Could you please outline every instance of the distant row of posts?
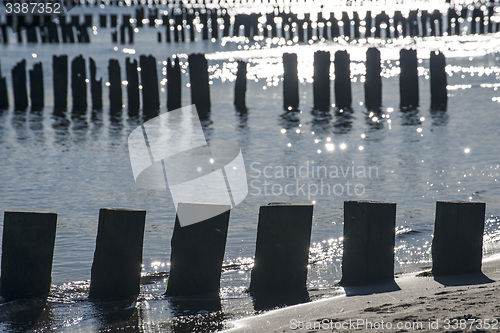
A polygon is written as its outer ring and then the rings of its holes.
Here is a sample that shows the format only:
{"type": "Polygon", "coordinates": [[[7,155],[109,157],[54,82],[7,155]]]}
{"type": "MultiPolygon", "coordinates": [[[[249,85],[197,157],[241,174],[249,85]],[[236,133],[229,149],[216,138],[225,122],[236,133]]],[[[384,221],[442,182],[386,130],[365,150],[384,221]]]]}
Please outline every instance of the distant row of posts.
{"type": "Polygon", "coordinates": [[[449,7],[446,14],[436,10],[411,10],[405,13],[397,10],[391,18],[385,11],[375,12],[368,10],[363,19],[356,10],[350,13],[343,11],[340,17],[333,12],[325,14],[322,12],[306,13],[301,17],[295,13],[278,11],[268,13],[230,14],[227,8],[183,7],[178,9],[149,7],[145,14],[145,7],[139,6],[135,7],[135,16],[129,13],[119,14],[98,14],[98,24],[92,14],[71,15],[69,23],[64,16],[57,25],[49,15],[34,15],[32,22],[27,22],[24,16],[15,16],[7,14],[5,22],[0,22],[0,42],[9,43],[8,27],[15,27],[18,42],[23,42],[24,31],[28,43],[90,43],[88,30],[97,24],[101,28],[110,27],[115,30],[111,33],[113,43],[134,43],[134,30],[143,27],[145,22],[151,27],[160,26],[165,32],[157,32],[157,41],[175,42],[196,41],[195,26],[199,21],[201,30],[199,38],[203,40],[216,39],[223,37],[238,36],[252,38],[259,36],[266,38],[280,38],[302,42],[317,39],[334,39],[340,37],[354,39],[375,37],[379,38],[384,37],[389,38],[427,36],[460,35],[465,25],[469,34],[481,34],[499,32],[500,24],[495,18],[496,5],[492,2],[488,7],[482,6],[470,10],[467,5],[458,9],[449,7]]]}
{"type": "MultiPolygon", "coordinates": [[[[158,84],[157,61],[153,56],[140,55],[139,60],[127,58],[125,62],[129,115],[138,115],[140,107],[139,91],[142,93],[143,113],[153,113],[160,109],[160,97],[158,84]]],[[[22,60],[12,70],[12,81],[15,110],[25,110],[30,105],[33,110],[40,110],[45,106],[42,63],[36,63],[29,72],[30,93],[28,97],[26,70],[26,61],[22,60]]],[[[401,49],[400,54],[400,108],[415,108],[419,106],[418,61],[415,49],[401,49]]],[[[204,54],[192,54],[188,56],[191,91],[191,100],[201,112],[208,112],[211,108],[208,63],[204,54]]],[[[313,95],[313,102],[315,110],[327,110],[331,109],[330,78],[331,54],[327,51],[318,51],[314,54],[313,95]]],[[[369,48],[366,55],[365,104],[368,109],[377,111],[382,105],[381,53],[375,48],[369,48]]],[[[340,109],[351,109],[352,103],[350,57],[347,51],[336,51],[333,62],[335,77],[334,84],[335,106],[340,109]]],[[[431,108],[445,110],[447,105],[447,81],[445,56],[440,52],[434,51],[430,53],[430,72],[431,108]]],[[[296,54],[283,53],[283,106],[285,110],[297,110],[299,106],[298,58],[296,54]]],[[[73,112],[86,112],[87,106],[87,80],[86,61],[81,55],[71,61],[71,91],[73,112]]],[[[55,109],[66,109],[68,90],[68,57],[53,55],[53,88],[55,109]]],[[[168,59],[166,68],[167,84],[167,109],[172,110],[181,107],[181,72],[179,58],[168,59]]],[[[110,59],[108,67],[109,104],[111,111],[121,110],[123,106],[122,81],[120,65],[117,59],[110,59]]],[[[234,104],[238,110],[246,111],[247,63],[238,61],[234,94],[234,104]]],[[[95,61],[90,57],[90,85],[92,109],[97,110],[102,109],[102,79],[97,79],[95,61]]],[[[6,80],[0,73],[0,109],[8,108],[9,103],[6,80]]]]}
{"type": "MultiPolygon", "coordinates": [[[[313,204],[272,203],[260,207],[254,263],[251,273],[250,292],[256,295],[291,291],[306,292],[307,271],[313,215],[313,204]]],[[[55,240],[57,215],[53,213],[5,212],[4,216],[0,287],[0,296],[10,299],[46,296],[50,293],[52,260],[55,240]]],[[[91,272],[90,299],[122,299],[135,298],[140,292],[140,282],[146,211],[140,210],[104,208],[100,210],[95,252],[91,272]]],[[[396,213],[396,203],[368,201],[344,201],[344,219],[342,273],[341,286],[366,285],[394,281],[394,260],[396,213]]],[[[219,294],[221,274],[229,225],[230,210],[199,223],[181,227],[177,216],[171,243],[171,260],[166,296],[200,296],[213,297],[219,294]]],[[[481,272],[485,208],[485,202],[437,201],[434,232],[432,244],[432,273],[436,276],[481,272]]],[[[179,209],[194,210],[210,209],[210,205],[202,204],[179,203],[179,209]]]]}

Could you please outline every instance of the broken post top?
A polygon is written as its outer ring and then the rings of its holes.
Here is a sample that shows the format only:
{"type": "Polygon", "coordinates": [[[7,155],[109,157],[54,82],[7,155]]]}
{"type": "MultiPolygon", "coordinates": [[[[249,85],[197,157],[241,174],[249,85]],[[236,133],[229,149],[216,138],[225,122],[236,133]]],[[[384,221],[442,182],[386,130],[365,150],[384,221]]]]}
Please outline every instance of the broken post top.
{"type": "Polygon", "coordinates": [[[298,203],[280,202],[271,202],[266,205],[262,205],[261,207],[272,206],[308,206],[313,206],[313,204],[307,203],[298,203]]]}

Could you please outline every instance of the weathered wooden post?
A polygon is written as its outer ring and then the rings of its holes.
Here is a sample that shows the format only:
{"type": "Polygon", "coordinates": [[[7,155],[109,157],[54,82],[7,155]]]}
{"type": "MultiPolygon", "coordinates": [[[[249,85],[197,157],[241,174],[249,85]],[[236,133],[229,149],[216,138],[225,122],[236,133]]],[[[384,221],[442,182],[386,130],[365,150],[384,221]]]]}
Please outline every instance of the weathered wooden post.
{"type": "Polygon", "coordinates": [[[140,107],[139,79],[137,68],[138,68],[138,64],[137,59],[131,60],[128,56],[125,61],[126,67],[127,89],[129,115],[137,115],[140,107]]]}
{"type": "Polygon", "coordinates": [[[121,72],[119,62],[117,59],[110,59],[108,64],[109,86],[110,111],[117,111],[121,110],[123,105],[122,94],[121,72]]]}
{"type": "Polygon", "coordinates": [[[171,244],[171,258],[170,272],[166,292],[166,296],[201,296],[214,297],[218,296],[220,287],[220,279],[226,243],[230,212],[230,206],[189,203],[179,203],[171,244]],[[203,212],[212,210],[217,209],[223,213],[200,222],[181,227],[178,216],[195,211],[198,216],[203,216],[203,212]]]}
{"type": "Polygon", "coordinates": [[[0,67],[0,110],[3,110],[8,109],[9,105],[9,100],[8,96],[7,83],[6,78],[2,76],[1,69],[1,65],[0,67]]]}
{"type": "Polygon", "coordinates": [[[335,67],[335,83],[334,83],[336,107],[340,109],[346,108],[350,108],[352,104],[351,80],[350,75],[350,57],[347,51],[344,50],[335,52],[334,69],[335,67]]]}
{"type": "Polygon", "coordinates": [[[234,104],[236,108],[240,111],[247,111],[246,102],[247,74],[247,63],[244,61],[238,61],[237,63],[238,65],[237,70],[235,87],[234,104]]]}
{"type": "Polygon", "coordinates": [[[44,93],[43,76],[43,72],[42,63],[41,62],[34,64],[33,69],[29,71],[30,87],[31,110],[35,111],[39,111],[43,109],[44,105],[44,93]]]}
{"type": "Polygon", "coordinates": [[[57,214],[53,213],[21,212],[4,212],[4,218],[0,286],[0,295],[8,299],[35,297],[42,297],[48,295],[50,290],[53,253],[56,233],[57,214]]]}
{"type": "Polygon", "coordinates": [[[181,107],[182,102],[182,97],[181,93],[182,89],[181,82],[181,72],[179,59],[180,58],[176,57],[173,64],[170,58],[167,59],[167,110],[175,110],[181,107]]]}
{"type": "Polygon", "coordinates": [[[26,75],[26,60],[23,59],[20,63],[19,61],[12,70],[12,77],[14,97],[14,104],[15,110],[20,111],[25,111],[28,106],[27,80],[26,75]]]}
{"type": "Polygon", "coordinates": [[[136,297],[140,292],[140,283],[143,247],[143,240],[145,224],[146,211],[142,210],[107,208],[101,208],[99,215],[99,220],[94,257],[91,273],[90,293],[89,297],[95,299],[126,299],[136,297]]]}
{"type": "Polygon", "coordinates": [[[382,92],[381,69],[381,62],[380,51],[376,48],[372,47],[367,50],[366,57],[366,74],[364,86],[365,96],[365,105],[367,109],[371,110],[380,108],[382,105],[382,92]]]}
{"type": "Polygon", "coordinates": [[[101,110],[102,108],[102,78],[98,80],[96,78],[96,66],[95,61],[91,58],[89,59],[90,67],[90,83],[91,87],[92,105],[92,109],[95,110],[101,110]]]}
{"type": "Polygon", "coordinates": [[[434,235],[432,243],[432,272],[435,276],[456,274],[477,273],[481,272],[482,259],[483,234],[484,230],[485,208],[486,204],[482,202],[456,201],[437,201],[434,231],[434,235]]]}
{"type": "Polygon", "coordinates": [[[293,53],[283,53],[283,66],[284,70],[283,79],[283,106],[285,110],[294,110],[298,109],[299,105],[299,93],[298,74],[298,70],[297,68],[298,64],[297,55],[293,53]]]}
{"type": "Polygon", "coordinates": [[[431,52],[430,57],[430,78],[431,100],[431,109],[435,109],[446,110],[447,104],[447,87],[446,62],[444,54],[436,51],[437,52],[431,52]]]}
{"type": "Polygon", "coordinates": [[[207,114],[210,110],[211,106],[210,95],[210,91],[208,69],[208,64],[204,54],[190,54],[188,58],[189,65],[189,69],[191,88],[191,98],[192,104],[195,104],[197,109],[200,114],[207,114]]]}
{"type": "Polygon", "coordinates": [[[250,291],[255,293],[266,292],[276,292],[306,289],[307,270],[313,214],[313,204],[271,203],[260,207],[256,246],[255,259],[251,274],[250,291]]]}
{"type": "Polygon", "coordinates": [[[342,277],[340,283],[343,286],[350,286],[363,285],[394,281],[394,258],[395,236],[396,203],[365,201],[344,201],[344,233],[342,267],[342,277]]]}
{"type": "Polygon", "coordinates": [[[155,57],[151,55],[147,56],[141,55],[139,60],[141,69],[140,74],[141,78],[142,92],[143,110],[147,113],[153,112],[159,110],[160,106],[158,85],[158,81],[156,61],[155,57]]]}
{"type": "Polygon", "coordinates": [[[85,111],[87,107],[87,96],[86,73],[85,60],[81,54],[80,56],[74,58],[71,64],[71,72],[72,76],[71,83],[72,89],[73,107],[73,111],[80,112],[85,111]]]}
{"type": "Polygon", "coordinates": [[[401,68],[400,77],[400,108],[416,108],[419,104],[419,98],[418,75],[418,67],[417,54],[416,50],[412,49],[400,49],[400,70],[401,68]]]}
{"type": "Polygon", "coordinates": [[[52,68],[53,78],[54,109],[58,110],[67,109],[68,80],[68,59],[67,55],[58,56],[54,55],[53,56],[52,68]]]}
{"type": "Polygon", "coordinates": [[[314,63],[313,86],[314,108],[316,110],[329,110],[330,108],[330,52],[326,51],[317,51],[314,55],[314,63]]]}

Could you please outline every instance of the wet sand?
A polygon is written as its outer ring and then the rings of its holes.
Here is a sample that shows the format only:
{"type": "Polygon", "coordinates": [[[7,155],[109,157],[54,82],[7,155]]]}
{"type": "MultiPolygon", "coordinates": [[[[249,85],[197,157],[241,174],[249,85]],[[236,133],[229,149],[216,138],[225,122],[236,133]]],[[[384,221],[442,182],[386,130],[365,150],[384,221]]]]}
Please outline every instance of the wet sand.
{"type": "Polygon", "coordinates": [[[381,332],[389,331],[400,332],[433,332],[450,331],[473,332],[490,332],[500,331],[500,256],[483,260],[483,274],[474,274],[444,277],[421,277],[414,273],[396,277],[395,283],[351,288],[344,288],[345,294],[339,296],[271,311],[264,314],[234,321],[229,323],[231,327],[227,332],[381,332]]]}

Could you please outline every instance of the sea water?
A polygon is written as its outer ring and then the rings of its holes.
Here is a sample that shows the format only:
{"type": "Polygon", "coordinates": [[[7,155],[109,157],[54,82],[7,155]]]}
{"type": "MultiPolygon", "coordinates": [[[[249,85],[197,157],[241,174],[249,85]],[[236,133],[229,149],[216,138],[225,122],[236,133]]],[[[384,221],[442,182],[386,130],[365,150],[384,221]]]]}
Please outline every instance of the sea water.
{"type": "MultiPolygon", "coordinates": [[[[440,37],[389,40],[323,41],[299,45],[276,39],[227,38],[220,41],[203,41],[169,44],[156,42],[156,29],[146,27],[137,32],[135,45],[110,44],[110,29],[95,29],[91,44],[30,45],[13,43],[0,46],[2,72],[11,88],[10,69],[21,59],[27,59],[27,69],[37,62],[43,63],[46,106],[42,112],[0,111],[0,210],[49,211],[58,212],[58,224],[52,271],[53,287],[48,301],[0,302],[0,330],[110,331],[117,328],[131,332],[217,330],[225,327],[228,319],[254,314],[258,310],[247,292],[254,255],[259,206],[271,202],[303,202],[315,204],[307,283],[310,300],[338,293],[336,285],[341,276],[343,200],[375,200],[397,202],[395,273],[410,272],[429,267],[436,200],[486,201],[484,255],[500,253],[500,149],[497,141],[500,125],[500,35],[440,37]],[[247,170],[249,193],[245,200],[232,210],[221,282],[220,303],[184,302],[163,297],[169,269],[170,243],[176,212],[169,192],[141,189],[134,184],[127,145],[128,134],[141,123],[140,119],[128,117],[126,108],[121,115],[111,115],[108,110],[107,68],[109,59],[119,59],[125,81],[124,60],[146,54],[155,55],[160,79],[161,112],[166,112],[166,59],[174,54],[180,58],[182,67],[182,105],[190,105],[189,73],[186,55],[195,52],[205,52],[209,65],[212,108],[209,120],[202,123],[207,142],[221,140],[236,143],[241,147],[247,170]],[[99,210],[102,206],[147,209],[141,294],[136,302],[94,303],[87,300],[99,210]],[[73,115],[70,110],[63,117],[53,114],[52,55],[68,54],[70,60],[79,54],[95,59],[98,77],[103,77],[104,111],[90,111],[84,116],[73,115]],[[327,112],[313,110],[312,81],[314,51],[321,50],[334,51],[345,49],[350,53],[353,101],[353,111],[333,109],[327,112]],[[420,108],[405,111],[399,110],[399,50],[405,47],[418,48],[420,108]],[[382,90],[383,106],[380,112],[369,112],[364,106],[365,52],[371,46],[379,47],[382,59],[382,90]],[[449,108],[445,111],[430,110],[429,53],[435,50],[443,51],[447,58],[449,108]],[[284,52],[298,53],[300,105],[299,111],[284,111],[282,107],[282,56],[284,52]],[[236,60],[248,61],[247,113],[236,112],[233,103],[236,60]]],[[[334,104],[332,64],[332,100],[334,104]]]]}

